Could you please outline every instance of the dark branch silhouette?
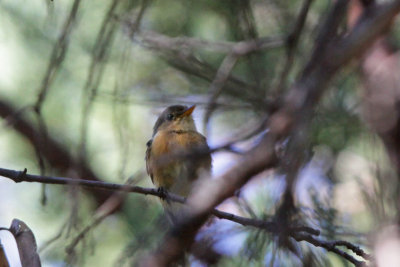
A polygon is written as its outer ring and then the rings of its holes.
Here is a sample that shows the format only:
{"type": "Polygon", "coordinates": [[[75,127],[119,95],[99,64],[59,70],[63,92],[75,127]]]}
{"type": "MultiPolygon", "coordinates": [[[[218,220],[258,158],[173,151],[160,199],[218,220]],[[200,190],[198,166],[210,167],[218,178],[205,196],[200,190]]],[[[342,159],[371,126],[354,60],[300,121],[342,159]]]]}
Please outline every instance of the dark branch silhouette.
{"type": "MultiPolygon", "coordinates": [[[[22,182],[34,182],[46,184],[72,185],[105,190],[110,190],[114,192],[119,192],[135,193],[155,196],[161,198],[166,198],[170,201],[185,203],[185,198],[170,193],[166,194],[156,189],[151,188],[147,188],[126,184],[119,184],[95,181],[90,181],[86,180],[61,177],[54,177],[28,174],[26,169],[23,171],[18,171],[0,168],[0,176],[8,178],[17,183],[22,182]]],[[[326,241],[314,238],[313,236],[320,236],[320,231],[311,227],[294,225],[290,227],[289,236],[298,241],[305,241],[315,246],[322,247],[339,255],[360,266],[363,262],[356,260],[350,255],[336,247],[340,246],[344,246],[365,259],[369,259],[371,257],[357,246],[349,242],[340,240],[332,241],[326,241]]],[[[272,220],[268,221],[254,218],[247,218],[230,213],[221,211],[217,209],[212,209],[211,214],[220,219],[228,220],[239,224],[243,226],[248,226],[258,228],[270,233],[279,234],[281,228],[278,221],[272,220]]],[[[74,239],[67,248],[67,252],[70,253],[81,239],[94,227],[102,221],[106,217],[115,210],[116,206],[112,204],[119,203],[119,201],[108,201],[109,203],[105,203],[108,207],[105,213],[103,207],[101,214],[95,216],[93,222],[83,229],[74,239]]]]}

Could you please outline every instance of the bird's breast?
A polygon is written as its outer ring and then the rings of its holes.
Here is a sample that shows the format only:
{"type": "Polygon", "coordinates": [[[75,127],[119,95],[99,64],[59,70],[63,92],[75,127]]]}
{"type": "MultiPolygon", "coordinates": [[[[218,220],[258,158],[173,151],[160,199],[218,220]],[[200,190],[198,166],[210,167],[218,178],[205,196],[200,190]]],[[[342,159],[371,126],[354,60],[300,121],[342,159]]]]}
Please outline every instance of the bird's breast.
{"type": "Polygon", "coordinates": [[[152,154],[155,156],[160,156],[166,154],[171,154],[181,152],[186,152],[196,147],[201,145],[205,145],[205,139],[199,134],[195,132],[160,132],[156,134],[153,140],[152,147],[152,154]]]}
{"type": "MultiPolygon", "coordinates": [[[[153,139],[151,151],[151,166],[154,173],[154,183],[159,187],[161,186],[172,192],[182,195],[187,195],[190,189],[190,186],[193,180],[197,179],[197,170],[205,166],[202,160],[194,158],[183,157],[179,154],[189,153],[193,149],[201,147],[207,147],[205,139],[202,135],[196,132],[171,132],[161,131],[156,134],[153,139]]],[[[208,165],[209,169],[211,166],[211,161],[208,165]]]]}

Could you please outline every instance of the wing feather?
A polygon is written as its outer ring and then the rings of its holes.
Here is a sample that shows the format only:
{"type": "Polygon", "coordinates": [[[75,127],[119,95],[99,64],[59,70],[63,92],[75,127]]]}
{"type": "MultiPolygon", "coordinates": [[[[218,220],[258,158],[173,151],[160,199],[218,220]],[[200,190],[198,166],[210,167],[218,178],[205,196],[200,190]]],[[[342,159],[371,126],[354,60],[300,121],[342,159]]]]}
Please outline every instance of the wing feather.
{"type": "Polygon", "coordinates": [[[145,159],[146,163],[146,169],[147,173],[150,177],[154,185],[153,176],[153,172],[151,164],[151,149],[153,140],[151,139],[146,143],[146,147],[147,146],[145,159]]]}

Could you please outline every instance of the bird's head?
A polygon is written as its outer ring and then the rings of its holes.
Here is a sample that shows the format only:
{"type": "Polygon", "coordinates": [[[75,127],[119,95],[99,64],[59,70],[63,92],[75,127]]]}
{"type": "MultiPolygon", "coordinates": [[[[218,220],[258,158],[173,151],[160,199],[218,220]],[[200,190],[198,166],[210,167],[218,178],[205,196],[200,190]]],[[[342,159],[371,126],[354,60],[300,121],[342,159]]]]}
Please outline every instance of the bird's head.
{"type": "Polygon", "coordinates": [[[194,110],[196,106],[194,105],[189,107],[182,105],[173,105],[175,106],[170,106],[163,111],[157,120],[154,126],[153,133],[154,137],[158,131],[166,130],[171,131],[196,131],[196,127],[193,119],[191,115],[194,110]]]}

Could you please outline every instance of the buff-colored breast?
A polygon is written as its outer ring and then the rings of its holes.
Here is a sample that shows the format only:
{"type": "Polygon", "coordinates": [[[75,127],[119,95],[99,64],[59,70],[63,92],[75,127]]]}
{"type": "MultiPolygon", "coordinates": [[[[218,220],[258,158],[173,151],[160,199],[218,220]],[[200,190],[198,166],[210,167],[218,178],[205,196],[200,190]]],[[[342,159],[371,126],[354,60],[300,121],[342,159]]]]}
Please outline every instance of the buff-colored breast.
{"type": "Polygon", "coordinates": [[[211,168],[211,159],[210,155],[192,156],[182,156],[196,149],[208,149],[205,137],[198,132],[190,131],[185,132],[165,131],[160,131],[154,136],[148,160],[148,168],[152,174],[153,182],[157,187],[163,187],[170,192],[184,196],[188,195],[194,181],[199,178],[200,173],[210,172],[211,168]]]}

